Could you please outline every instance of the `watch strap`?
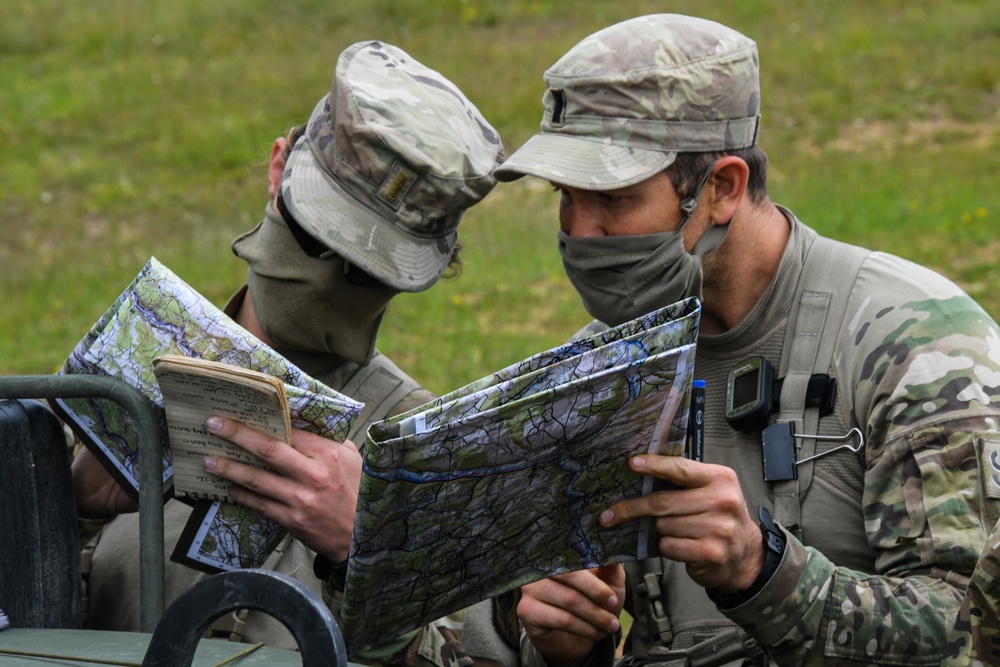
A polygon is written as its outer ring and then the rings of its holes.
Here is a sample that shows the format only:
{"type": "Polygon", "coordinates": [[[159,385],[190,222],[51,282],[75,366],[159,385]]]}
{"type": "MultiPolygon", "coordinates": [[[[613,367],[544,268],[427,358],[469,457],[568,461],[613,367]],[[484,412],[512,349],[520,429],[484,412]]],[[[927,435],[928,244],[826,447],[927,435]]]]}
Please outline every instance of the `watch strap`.
{"type": "Polygon", "coordinates": [[[769,511],[764,506],[758,506],[759,527],[762,534],[762,541],[764,552],[764,564],[759,574],[749,587],[743,590],[730,593],[723,593],[715,589],[706,589],[710,600],[722,609],[730,609],[742,605],[757,595],[770,580],[778,568],[782,559],[787,541],[785,535],[775,524],[769,511]]]}
{"type": "Polygon", "coordinates": [[[340,563],[336,563],[321,554],[316,554],[313,563],[313,571],[315,576],[322,581],[326,582],[336,590],[344,590],[346,580],[347,564],[346,560],[340,563]]]}

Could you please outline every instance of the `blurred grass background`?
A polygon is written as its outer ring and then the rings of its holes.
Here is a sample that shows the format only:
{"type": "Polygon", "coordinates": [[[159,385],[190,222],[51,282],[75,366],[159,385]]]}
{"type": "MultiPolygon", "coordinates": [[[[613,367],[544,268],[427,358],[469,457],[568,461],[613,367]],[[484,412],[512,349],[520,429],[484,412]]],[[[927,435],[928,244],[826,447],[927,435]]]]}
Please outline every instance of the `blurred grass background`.
{"type": "MultiPolygon", "coordinates": [[[[152,255],[220,306],[242,282],[246,266],[229,251],[230,241],[261,219],[266,196],[264,164],[273,139],[307,118],[316,101],[328,90],[338,53],[356,40],[379,39],[398,45],[457,83],[499,130],[510,154],[538,129],[543,70],[580,39],[603,26],[640,14],[667,11],[698,15],[728,24],[757,40],[761,55],[763,111],[761,143],[771,160],[770,195],[822,233],[928,264],[962,284],[995,318],[1000,316],[1000,67],[1000,13],[992,0],[719,0],[715,2],[615,0],[292,0],[277,4],[258,0],[100,0],[69,4],[52,0],[6,0],[0,30],[0,374],[54,372],[80,339],[152,255]]],[[[555,244],[557,197],[543,184],[527,179],[500,187],[466,216],[461,229],[465,270],[423,294],[397,297],[383,324],[379,347],[433,391],[444,392],[564,340],[588,319],[562,270],[555,244]]]]}

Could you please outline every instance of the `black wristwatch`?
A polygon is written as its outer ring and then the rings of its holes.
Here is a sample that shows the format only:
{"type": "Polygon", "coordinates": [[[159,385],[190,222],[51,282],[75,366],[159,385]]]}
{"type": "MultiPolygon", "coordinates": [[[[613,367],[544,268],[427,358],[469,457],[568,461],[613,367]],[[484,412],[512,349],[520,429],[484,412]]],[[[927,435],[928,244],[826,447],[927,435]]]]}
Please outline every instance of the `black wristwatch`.
{"type": "Polygon", "coordinates": [[[347,564],[346,560],[340,563],[335,563],[328,558],[318,553],[314,558],[313,567],[314,575],[322,581],[327,582],[336,590],[344,590],[346,580],[347,564]]]}
{"type": "Polygon", "coordinates": [[[758,510],[759,522],[765,556],[761,571],[751,585],[746,589],[732,593],[722,593],[714,589],[706,589],[710,600],[722,609],[732,609],[746,602],[752,598],[768,583],[780,564],[786,545],[786,539],[784,534],[775,524],[769,511],[764,506],[759,506],[758,510]]]}

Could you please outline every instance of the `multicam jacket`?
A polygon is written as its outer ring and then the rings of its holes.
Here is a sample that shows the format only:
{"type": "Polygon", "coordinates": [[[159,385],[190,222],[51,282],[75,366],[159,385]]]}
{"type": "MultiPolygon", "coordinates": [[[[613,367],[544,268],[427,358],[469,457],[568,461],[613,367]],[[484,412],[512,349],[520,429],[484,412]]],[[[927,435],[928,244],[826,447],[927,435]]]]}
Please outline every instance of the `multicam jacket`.
{"type": "MultiPolygon", "coordinates": [[[[975,438],[1000,432],[1000,329],[975,302],[942,276],[895,257],[878,252],[868,255],[854,285],[830,369],[838,387],[835,411],[819,421],[819,435],[843,436],[856,426],[864,433],[864,447],[858,454],[840,448],[798,468],[803,487],[801,531],[786,533],[787,545],[777,571],[758,594],[735,608],[720,611],[678,563],[662,560],[625,564],[629,582],[625,609],[635,618],[626,638],[625,654],[667,663],[663,641],[643,596],[643,575],[662,569],[659,582],[674,649],[684,649],[738,623],[767,652],[764,661],[785,665],[855,664],[939,665],[985,536],[979,517],[975,438]]],[[[773,488],[763,480],[760,432],[737,433],[723,417],[727,374],[741,359],[764,355],[778,370],[788,317],[806,252],[816,234],[784,210],[793,230],[774,281],[749,314],[733,329],[721,335],[699,337],[695,376],[706,380],[705,460],[737,470],[749,509],[763,505],[773,511],[773,488]]],[[[816,453],[832,450],[843,442],[817,442],[816,453]]],[[[522,642],[522,656],[532,662],[537,655],[522,642]]]]}

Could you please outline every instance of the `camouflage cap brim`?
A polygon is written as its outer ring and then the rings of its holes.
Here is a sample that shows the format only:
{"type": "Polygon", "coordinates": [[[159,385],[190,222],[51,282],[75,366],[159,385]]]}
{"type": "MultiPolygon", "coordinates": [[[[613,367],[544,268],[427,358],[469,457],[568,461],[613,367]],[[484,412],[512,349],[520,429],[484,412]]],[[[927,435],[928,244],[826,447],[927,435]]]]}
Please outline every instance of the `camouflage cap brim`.
{"type": "Polygon", "coordinates": [[[508,182],[529,174],[556,184],[591,190],[607,190],[628,186],[645,180],[670,166],[676,158],[676,152],[645,150],[568,135],[543,132],[532,137],[493,173],[499,181],[508,182]]]}

